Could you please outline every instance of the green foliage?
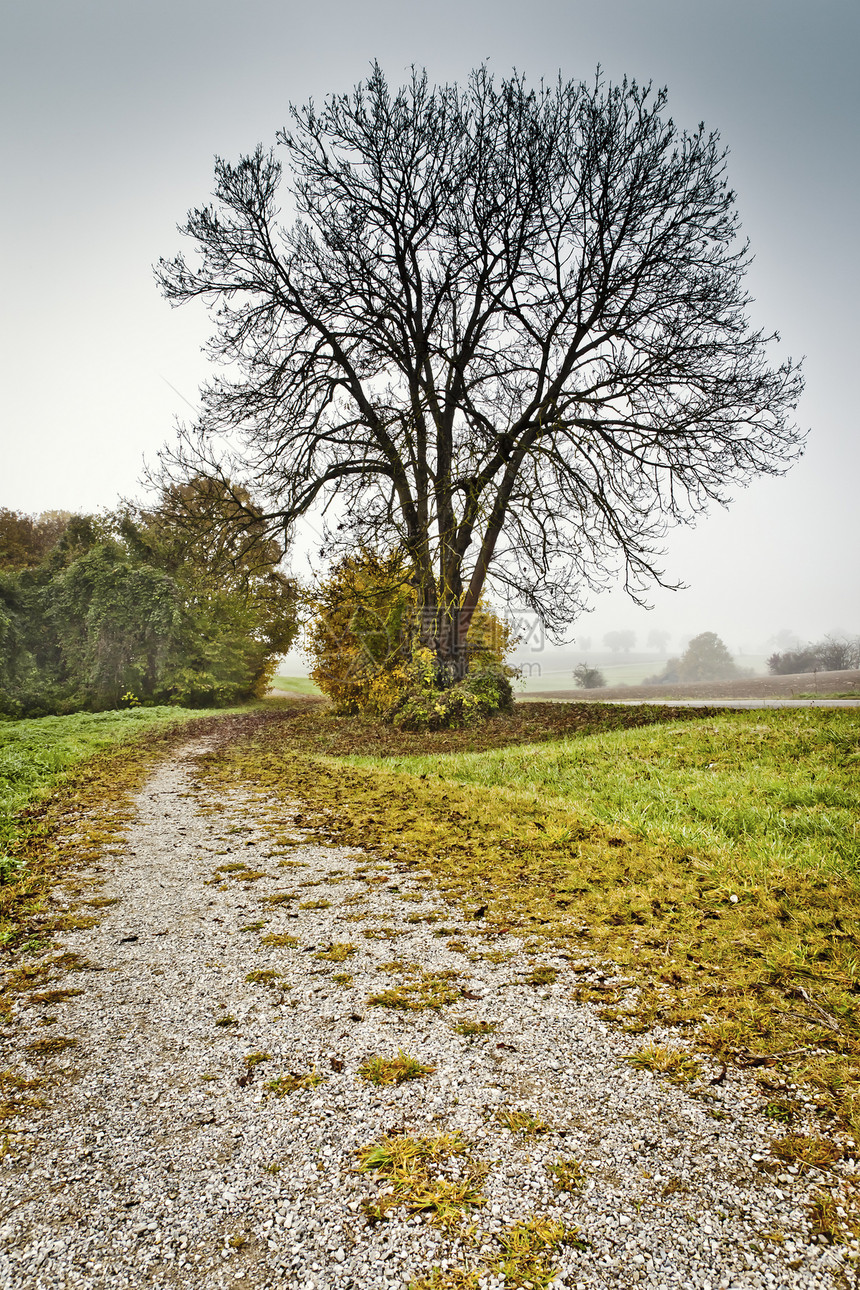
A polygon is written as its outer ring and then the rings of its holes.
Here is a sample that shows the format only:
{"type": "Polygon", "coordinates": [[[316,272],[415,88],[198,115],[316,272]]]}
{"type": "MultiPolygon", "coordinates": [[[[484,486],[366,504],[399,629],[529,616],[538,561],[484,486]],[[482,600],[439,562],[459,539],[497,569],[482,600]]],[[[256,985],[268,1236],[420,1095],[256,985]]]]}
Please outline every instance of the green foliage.
{"type": "Polygon", "coordinates": [[[463,680],[445,689],[436,683],[432,656],[429,650],[418,649],[408,674],[408,684],[405,700],[393,716],[394,724],[405,730],[426,731],[463,727],[501,711],[509,711],[514,703],[510,679],[512,672],[499,659],[486,655],[477,663],[473,663],[463,680]]]}
{"type": "Polygon", "coordinates": [[[468,671],[455,685],[431,649],[421,643],[417,591],[407,563],[399,551],[383,556],[365,550],[343,559],[319,590],[314,602],[315,616],[308,635],[308,651],[315,665],[310,675],[343,714],[372,713],[407,730],[432,730],[462,726],[501,710],[508,711],[512,703],[511,674],[502,661],[511,644],[511,629],[482,604],[473,616],[468,634],[468,671]]]}
{"type": "Polygon", "coordinates": [[[68,512],[58,511],[46,512],[37,517],[14,512],[6,508],[0,508],[0,568],[7,570],[17,570],[38,566],[61,538],[72,516],[68,512]]]}
{"type": "Polygon", "coordinates": [[[38,530],[27,548],[11,539],[29,532],[22,516],[3,546],[0,528],[0,600],[0,713],[15,717],[148,704],[175,704],[192,707],[229,705],[265,691],[278,653],[289,647],[296,630],[296,588],[277,568],[282,553],[276,545],[261,540],[254,544],[219,531],[212,514],[216,501],[211,488],[200,505],[181,525],[175,514],[176,497],[166,492],[159,510],[102,518],[67,516],[58,540],[36,564],[38,530]]]}

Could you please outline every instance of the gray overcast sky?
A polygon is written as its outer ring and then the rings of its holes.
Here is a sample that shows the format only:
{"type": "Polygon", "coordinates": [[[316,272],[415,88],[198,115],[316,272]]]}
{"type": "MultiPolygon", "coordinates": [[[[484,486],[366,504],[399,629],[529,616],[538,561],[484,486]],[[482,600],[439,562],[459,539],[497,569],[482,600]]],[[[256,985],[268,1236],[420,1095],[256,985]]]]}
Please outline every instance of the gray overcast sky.
{"type": "Polygon", "coordinates": [[[599,61],[613,80],[625,75],[669,86],[671,112],[682,126],[717,128],[731,151],[729,173],[756,259],[749,282],[757,322],[781,332],[786,353],[806,356],[807,391],[798,417],[811,431],[806,455],[785,479],[756,481],[726,510],[672,536],[666,568],[689,590],[655,595],[655,612],[646,615],[612,592],[579,627],[596,640],[610,626],[664,627],[677,636],[717,630],[733,648],[753,648],[783,626],[810,637],[832,629],[860,632],[860,437],[857,432],[858,301],[860,10],[857,0],[557,0],[331,1],[319,6],[272,0],[5,0],[0,37],[4,188],[0,505],[20,510],[97,509],[136,491],[143,454],[153,455],[208,373],[199,349],[208,331],[204,309],[170,310],[153,285],[151,264],[181,248],[175,225],[211,191],[213,155],[234,157],[274,138],[290,102],[350,88],[377,57],[394,84],[417,62],[436,80],[459,79],[483,59],[501,74],[515,66],[532,78],[590,77],[599,61]]]}

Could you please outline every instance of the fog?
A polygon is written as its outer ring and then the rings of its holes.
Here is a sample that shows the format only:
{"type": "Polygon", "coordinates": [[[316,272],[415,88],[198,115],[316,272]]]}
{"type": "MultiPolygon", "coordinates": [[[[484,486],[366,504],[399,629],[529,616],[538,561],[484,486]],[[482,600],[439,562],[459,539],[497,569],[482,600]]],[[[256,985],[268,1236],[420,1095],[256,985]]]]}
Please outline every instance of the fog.
{"type": "MultiPolygon", "coordinates": [[[[171,311],[153,285],[151,264],[182,249],[175,225],[210,193],[214,153],[231,158],[273,138],[293,101],[351,88],[377,57],[396,84],[416,62],[438,80],[461,78],[482,59],[501,74],[515,65],[531,78],[591,77],[598,61],[612,80],[626,75],[669,85],[671,111],[681,126],[718,128],[730,151],[729,174],[756,258],[749,279],[755,322],[782,333],[782,354],[806,355],[807,388],[798,418],[810,430],[806,454],[786,477],[756,480],[724,510],[668,536],[664,568],[684,589],[653,592],[649,609],[637,608],[616,588],[571,628],[568,648],[538,650],[547,672],[599,651],[607,631],[633,629],[643,649],[651,630],[668,632],[675,653],[696,633],[715,630],[735,654],[763,655],[782,631],[804,640],[860,631],[860,512],[856,500],[860,463],[855,387],[860,206],[855,144],[860,92],[855,66],[860,26],[857,1],[724,0],[718,5],[691,5],[688,0],[606,0],[599,6],[575,0],[474,0],[423,7],[391,3],[307,5],[270,0],[127,3],[13,0],[4,6],[2,50],[3,162],[8,194],[3,208],[4,378],[0,395],[0,505],[19,510],[98,510],[137,492],[144,454],[151,459],[177,419],[190,417],[209,365],[199,350],[209,331],[203,307],[171,311]]],[[[312,530],[296,542],[298,575],[318,563],[312,530]]]]}

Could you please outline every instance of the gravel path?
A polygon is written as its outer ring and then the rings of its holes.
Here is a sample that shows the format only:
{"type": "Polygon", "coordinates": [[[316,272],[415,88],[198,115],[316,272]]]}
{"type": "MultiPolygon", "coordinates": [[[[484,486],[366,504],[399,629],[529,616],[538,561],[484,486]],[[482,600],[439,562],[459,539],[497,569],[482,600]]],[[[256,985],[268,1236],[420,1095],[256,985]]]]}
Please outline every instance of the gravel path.
{"type": "Polygon", "coordinates": [[[6,1290],[71,1287],[302,1287],[337,1290],[425,1285],[497,1287],[527,1283],[570,1287],[836,1287],[844,1255],[810,1237],[804,1206],[820,1175],[785,1169],[770,1157],[767,1144],[781,1127],[764,1118],[762,1093],[736,1073],[712,1085],[713,1070],[683,1089],[626,1062],[646,1039],[620,1034],[598,1018],[596,1006],[572,1001],[575,984],[613,985],[581,961],[525,954],[516,938],[484,936],[477,913],[444,906],[421,874],[317,843],[296,827],[297,807],[257,797],[215,796],[199,779],[197,742],[163,765],[142,792],[125,851],[73,880],[87,898],[108,901],[100,926],[64,935],[64,947],[99,970],[56,970],[48,986],[82,991],[54,1002],[22,997],[4,1038],[0,1066],[58,1075],[40,1108],[18,1123],[0,1167],[0,1285],[6,1290]],[[427,1158],[422,1195],[473,1197],[466,1216],[407,1211],[416,1186],[359,1166],[359,1150],[386,1137],[389,1147],[416,1141],[427,1158]],[[399,1085],[375,1086],[357,1073],[369,1057],[395,1058],[400,1050],[433,1071],[399,1085]],[[46,1038],[75,1041],[47,1058],[31,1054],[22,1068],[22,1044],[46,1038]],[[436,1004],[405,1011],[368,1002],[388,989],[388,1001],[436,1004]],[[512,1260],[524,1242],[533,1246],[530,1272],[512,1260]]]}

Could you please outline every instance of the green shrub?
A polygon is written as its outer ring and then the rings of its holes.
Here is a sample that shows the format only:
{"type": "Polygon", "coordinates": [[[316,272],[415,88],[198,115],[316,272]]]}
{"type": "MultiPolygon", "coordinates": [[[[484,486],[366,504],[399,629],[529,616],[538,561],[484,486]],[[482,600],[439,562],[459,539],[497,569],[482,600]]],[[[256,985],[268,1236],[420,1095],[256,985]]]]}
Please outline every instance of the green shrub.
{"type": "Polygon", "coordinates": [[[513,703],[513,694],[510,677],[515,673],[498,660],[485,657],[468,672],[462,681],[447,688],[439,688],[432,679],[428,681],[427,670],[416,666],[410,669],[409,682],[403,702],[392,715],[393,723],[404,730],[419,731],[461,727],[489,717],[497,712],[510,711],[513,703]]]}
{"type": "Polygon", "coordinates": [[[0,523],[0,714],[14,718],[116,708],[130,703],[179,705],[189,707],[228,706],[265,692],[280,654],[289,648],[297,627],[295,586],[277,567],[283,552],[262,538],[251,544],[219,514],[220,495],[205,483],[166,492],[159,510],[99,518],[68,516],[46,556],[22,518],[5,512],[6,528],[0,523]],[[178,498],[191,508],[191,521],[184,527],[174,512],[178,498]]]}

